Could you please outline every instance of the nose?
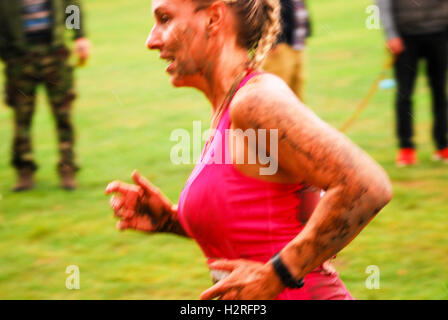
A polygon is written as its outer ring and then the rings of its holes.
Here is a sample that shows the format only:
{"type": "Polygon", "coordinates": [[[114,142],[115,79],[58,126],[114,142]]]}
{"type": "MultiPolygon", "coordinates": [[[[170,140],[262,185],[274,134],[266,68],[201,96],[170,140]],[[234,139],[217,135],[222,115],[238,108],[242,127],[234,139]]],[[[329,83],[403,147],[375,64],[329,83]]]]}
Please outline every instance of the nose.
{"type": "Polygon", "coordinates": [[[157,49],[161,49],[162,43],[161,36],[160,38],[160,33],[157,31],[156,26],[154,26],[149,35],[147,39],[146,44],[147,48],[151,50],[157,49]]]}

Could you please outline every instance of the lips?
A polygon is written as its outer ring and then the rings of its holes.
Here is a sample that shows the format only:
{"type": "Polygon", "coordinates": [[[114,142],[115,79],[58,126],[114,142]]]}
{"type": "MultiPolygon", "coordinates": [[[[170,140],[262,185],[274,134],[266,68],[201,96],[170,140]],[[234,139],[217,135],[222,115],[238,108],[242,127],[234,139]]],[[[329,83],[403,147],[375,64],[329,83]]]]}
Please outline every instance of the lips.
{"type": "Polygon", "coordinates": [[[162,59],[168,62],[168,66],[167,69],[171,66],[176,59],[175,60],[174,56],[164,55],[160,55],[160,59],[162,59]]]}
{"type": "Polygon", "coordinates": [[[172,62],[175,60],[174,57],[161,57],[161,59],[165,60],[171,63],[172,62]]]}
{"type": "Polygon", "coordinates": [[[166,70],[168,73],[172,71],[173,69],[173,65],[175,61],[175,60],[174,56],[162,55],[161,54],[160,58],[168,62],[169,63],[166,69],[166,70]]]}

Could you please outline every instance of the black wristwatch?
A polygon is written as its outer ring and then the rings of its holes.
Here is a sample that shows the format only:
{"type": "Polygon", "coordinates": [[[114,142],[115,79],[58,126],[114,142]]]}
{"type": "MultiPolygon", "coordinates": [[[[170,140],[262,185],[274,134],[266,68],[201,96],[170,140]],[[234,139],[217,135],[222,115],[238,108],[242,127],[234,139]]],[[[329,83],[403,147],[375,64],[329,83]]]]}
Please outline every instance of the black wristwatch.
{"type": "Polygon", "coordinates": [[[281,280],[284,285],[289,288],[298,289],[303,287],[304,285],[304,279],[302,278],[298,280],[295,280],[291,274],[288,269],[284,264],[280,257],[280,253],[276,253],[270,260],[272,264],[275,271],[281,280]]]}

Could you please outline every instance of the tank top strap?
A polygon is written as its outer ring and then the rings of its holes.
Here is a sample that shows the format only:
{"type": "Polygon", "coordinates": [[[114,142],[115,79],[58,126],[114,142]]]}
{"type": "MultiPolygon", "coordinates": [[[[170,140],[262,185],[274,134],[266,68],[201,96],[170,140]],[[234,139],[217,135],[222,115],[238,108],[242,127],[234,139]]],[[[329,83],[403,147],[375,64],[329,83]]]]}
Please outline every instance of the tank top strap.
{"type": "Polygon", "coordinates": [[[251,69],[249,69],[246,75],[240,83],[237,89],[237,91],[245,85],[246,85],[248,81],[252,79],[254,77],[262,73],[263,72],[258,71],[254,71],[251,69]]]}

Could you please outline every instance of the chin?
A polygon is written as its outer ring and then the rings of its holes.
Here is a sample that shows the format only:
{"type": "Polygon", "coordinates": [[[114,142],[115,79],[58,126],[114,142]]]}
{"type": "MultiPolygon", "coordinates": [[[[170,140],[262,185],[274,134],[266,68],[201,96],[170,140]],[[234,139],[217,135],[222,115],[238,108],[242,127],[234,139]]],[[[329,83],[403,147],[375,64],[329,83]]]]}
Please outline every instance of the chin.
{"type": "Polygon", "coordinates": [[[195,87],[193,79],[190,79],[190,77],[182,77],[176,74],[172,74],[170,78],[170,80],[171,84],[175,87],[195,87]]]}
{"type": "Polygon", "coordinates": [[[170,79],[171,84],[175,87],[182,87],[186,86],[185,82],[181,79],[180,79],[174,75],[172,75],[170,79]]]}

